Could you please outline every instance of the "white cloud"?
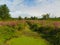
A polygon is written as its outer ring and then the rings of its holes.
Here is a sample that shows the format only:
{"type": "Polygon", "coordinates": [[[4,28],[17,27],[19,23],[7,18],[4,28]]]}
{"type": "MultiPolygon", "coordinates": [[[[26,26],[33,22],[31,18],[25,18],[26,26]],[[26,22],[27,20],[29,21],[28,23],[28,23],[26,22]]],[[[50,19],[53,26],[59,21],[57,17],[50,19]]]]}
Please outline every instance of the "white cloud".
{"type": "Polygon", "coordinates": [[[38,16],[38,17],[42,15],[42,14],[49,13],[54,14],[54,16],[60,16],[60,0],[53,0],[53,2],[52,0],[49,0],[49,3],[48,0],[35,0],[37,4],[37,6],[29,7],[28,6],[26,7],[23,3],[24,0],[15,0],[12,2],[11,2],[7,0],[5,0],[5,3],[4,0],[1,0],[0,3],[1,4],[7,4],[9,8],[11,11],[12,18],[13,17],[18,17],[19,15],[24,16],[38,16]],[[51,1],[52,1],[52,2],[51,4],[51,1]]]}

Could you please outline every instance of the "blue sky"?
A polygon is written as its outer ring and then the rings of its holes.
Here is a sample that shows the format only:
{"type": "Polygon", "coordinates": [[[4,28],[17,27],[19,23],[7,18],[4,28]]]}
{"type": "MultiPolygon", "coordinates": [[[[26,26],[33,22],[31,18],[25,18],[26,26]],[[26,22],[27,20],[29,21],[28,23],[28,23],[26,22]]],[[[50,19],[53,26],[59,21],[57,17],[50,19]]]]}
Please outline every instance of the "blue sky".
{"type": "Polygon", "coordinates": [[[50,13],[52,17],[56,17],[55,16],[59,17],[60,15],[60,0],[0,0],[0,5],[5,4],[9,7],[11,16],[14,17],[22,16],[23,17],[28,16],[26,17],[34,16],[41,17],[42,14],[50,13]]]}

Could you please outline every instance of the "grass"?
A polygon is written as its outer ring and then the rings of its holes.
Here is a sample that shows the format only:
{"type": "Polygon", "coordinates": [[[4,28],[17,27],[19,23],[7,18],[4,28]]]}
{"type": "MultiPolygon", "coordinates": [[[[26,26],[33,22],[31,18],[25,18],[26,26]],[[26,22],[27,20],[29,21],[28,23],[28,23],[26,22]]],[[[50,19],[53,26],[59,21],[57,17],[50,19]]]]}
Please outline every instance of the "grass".
{"type": "Polygon", "coordinates": [[[0,38],[0,45],[3,45],[4,43],[3,44],[4,40],[0,38]]]}
{"type": "Polygon", "coordinates": [[[41,38],[40,39],[36,39],[32,37],[29,37],[23,36],[19,38],[14,38],[7,42],[9,45],[49,45],[49,43],[45,40],[41,38]]]}
{"type": "MultiPolygon", "coordinates": [[[[53,40],[53,43],[55,43],[57,39],[60,38],[59,37],[55,40],[56,37],[52,37],[50,38],[50,37],[48,37],[48,35],[50,35],[51,34],[52,35],[52,33],[50,31],[53,31],[55,29],[55,27],[59,27],[59,29],[56,30],[60,30],[60,21],[57,21],[57,22],[56,21],[44,21],[44,20],[38,21],[39,20],[35,21],[35,20],[32,20],[32,21],[25,21],[24,19],[23,21],[11,21],[11,22],[10,21],[6,21],[4,22],[2,21],[2,22],[0,22],[0,45],[49,45],[50,44],[50,40],[53,40]],[[45,27],[49,27],[45,29],[45,27]],[[43,31],[43,33],[40,32],[43,31]],[[44,36],[44,39],[42,38],[44,36]],[[49,39],[49,41],[46,40],[49,39]],[[48,38],[46,39],[47,36],[48,38]],[[31,24],[29,25],[29,23],[31,24]],[[32,27],[31,29],[30,27],[32,27]],[[43,27],[42,29],[41,27],[43,27]],[[50,33],[48,33],[49,31],[50,33]],[[23,37],[22,35],[24,35],[23,37]],[[22,23],[22,22],[24,22],[22,23]],[[30,22],[28,23],[28,22],[30,22]],[[52,27],[50,28],[50,27],[52,27]],[[47,34],[49,34],[47,35],[47,34]],[[53,38],[55,38],[53,39],[53,38]],[[46,32],[46,33],[45,33],[46,32]],[[49,43],[48,42],[49,42],[49,43]]],[[[56,35],[59,36],[59,35],[56,35]]],[[[59,44],[57,43],[57,44],[59,44]]],[[[60,34],[60,33],[59,33],[60,34]]],[[[55,34],[54,35],[55,35],[55,34]]],[[[60,45],[60,44],[59,45],[60,45]]]]}

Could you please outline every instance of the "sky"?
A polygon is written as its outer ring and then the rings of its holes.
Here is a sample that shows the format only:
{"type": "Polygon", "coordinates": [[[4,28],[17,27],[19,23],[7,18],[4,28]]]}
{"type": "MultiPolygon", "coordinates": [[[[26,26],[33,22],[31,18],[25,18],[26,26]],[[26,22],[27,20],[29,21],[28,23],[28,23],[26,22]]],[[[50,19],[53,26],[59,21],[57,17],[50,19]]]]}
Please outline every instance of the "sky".
{"type": "Polygon", "coordinates": [[[16,17],[20,16],[25,17],[29,17],[33,16],[40,17],[44,14],[49,13],[51,17],[56,17],[54,16],[59,17],[60,17],[60,0],[0,0],[0,5],[6,4],[10,10],[10,13],[12,17],[16,17]]]}

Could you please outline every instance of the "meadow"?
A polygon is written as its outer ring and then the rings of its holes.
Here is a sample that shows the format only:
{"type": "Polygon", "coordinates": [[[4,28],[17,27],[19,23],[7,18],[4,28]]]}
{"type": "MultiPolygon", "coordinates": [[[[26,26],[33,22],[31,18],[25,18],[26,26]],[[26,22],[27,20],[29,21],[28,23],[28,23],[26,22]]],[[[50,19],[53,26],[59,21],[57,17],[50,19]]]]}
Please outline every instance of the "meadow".
{"type": "MultiPolygon", "coordinates": [[[[7,5],[5,4],[1,5],[0,6],[0,45],[60,45],[60,17],[50,17],[50,14],[46,13],[48,14],[43,14],[41,19],[41,17],[38,17],[40,18],[33,16],[29,18],[30,17],[24,17],[24,18],[20,16],[19,16],[15,18],[11,16],[10,11],[7,5]]],[[[13,10],[13,12],[14,12],[14,11],[13,10]]],[[[39,14],[40,16],[40,13],[39,14]]],[[[17,15],[18,15],[18,14],[17,13],[17,15]]],[[[16,16],[16,15],[15,14],[15,16],[16,16]]]]}
{"type": "Polygon", "coordinates": [[[49,20],[51,21],[47,20],[12,20],[14,21],[11,20],[9,21],[0,21],[0,45],[60,45],[60,21],[55,21],[49,20]]]}

